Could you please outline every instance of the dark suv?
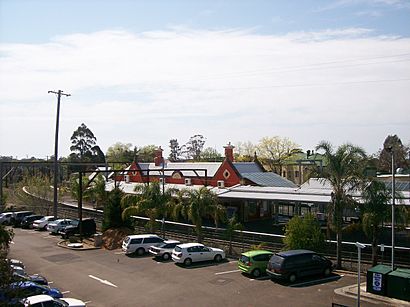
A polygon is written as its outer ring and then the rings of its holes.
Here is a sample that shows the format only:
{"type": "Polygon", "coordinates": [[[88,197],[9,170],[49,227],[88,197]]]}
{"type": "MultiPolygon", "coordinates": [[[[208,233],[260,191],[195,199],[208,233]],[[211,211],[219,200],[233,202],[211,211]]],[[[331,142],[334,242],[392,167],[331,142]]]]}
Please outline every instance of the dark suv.
{"type": "Polygon", "coordinates": [[[43,215],[38,215],[32,214],[34,215],[29,215],[24,217],[21,222],[21,224],[20,222],[21,228],[33,228],[32,225],[32,223],[36,220],[40,219],[44,217],[43,215]]]}
{"type": "Polygon", "coordinates": [[[274,254],[270,259],[267,267],[266,272],[271,278],[288,279],[292,284],[298,278],[314,275],[322,274],[326,276],[330,275],[333,267],[332,262],[328,259],[310,250],[288,250],[290,251],[285,251],[274,254]]]}
{"type": "MultiPolygon", "coordinates": [[[[96,224],[93,218],[87,218],[82,220],[82,235],[85,236],[90,236],[96,233],[96,224]]],[[[65,239],[80,233],[79,228],[79,224],[77,225],[71,225],[67,226],[60,231],[59,232],[64,239],[65,239]]]]}

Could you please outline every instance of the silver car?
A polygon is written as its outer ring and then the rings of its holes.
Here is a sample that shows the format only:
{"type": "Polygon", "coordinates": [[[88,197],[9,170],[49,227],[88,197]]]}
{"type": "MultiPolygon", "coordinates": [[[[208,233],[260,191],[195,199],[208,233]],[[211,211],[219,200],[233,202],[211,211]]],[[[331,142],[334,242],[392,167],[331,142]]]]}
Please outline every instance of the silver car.
{"type": "Polygon", "coordinates": [[[180,241],[174,240],[167,240],[158,246],[152,246],[150,247],[149,252],[157,258],[161,258],[164,260],[168,260],[171,258],[172,252],[176,245],[180,244],[180,241]]]}

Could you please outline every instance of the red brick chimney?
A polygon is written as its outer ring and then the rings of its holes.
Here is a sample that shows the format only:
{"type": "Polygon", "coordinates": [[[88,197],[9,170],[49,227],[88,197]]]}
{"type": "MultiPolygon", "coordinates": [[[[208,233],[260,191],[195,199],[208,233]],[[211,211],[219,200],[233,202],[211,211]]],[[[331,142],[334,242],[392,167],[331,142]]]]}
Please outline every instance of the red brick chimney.
{"type": "Polygon", "coordinates": [[[155,166],[160,166],[164,164],[164,159],[162,155],[163,150],[160,146],[155,152],[155,156],[154,160],[155,166]]]}
{"type": "Polygon", "coordinates": [[[229,141],[228,145],[224,146],[225,152],[225,158],[230,161],[233,162],[234,162],[234,160],[233,151],[234,147],[229,141]]]}

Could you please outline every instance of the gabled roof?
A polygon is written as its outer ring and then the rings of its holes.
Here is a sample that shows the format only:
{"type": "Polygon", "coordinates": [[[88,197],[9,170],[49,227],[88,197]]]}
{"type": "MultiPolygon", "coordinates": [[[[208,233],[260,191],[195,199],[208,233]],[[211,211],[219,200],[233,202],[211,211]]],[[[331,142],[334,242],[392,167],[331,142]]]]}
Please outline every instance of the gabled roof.
{"type": "Polygon", "coordinates": [[[284,187],[295,188],[298,186],[289,180],[275,173],[271,172],[256,172],[254,173],[243,173],[241,174],[243,178],[247,179],[260,186],[269,187],[284,187]]]}
{"type": "Polygon", "coordinates": [[[244,173],[259,173],[263,172],[263,171],[258,164],[259,163],[253,162],[233,162],[234,167],[236,168],[241,175],[244,173]]]}

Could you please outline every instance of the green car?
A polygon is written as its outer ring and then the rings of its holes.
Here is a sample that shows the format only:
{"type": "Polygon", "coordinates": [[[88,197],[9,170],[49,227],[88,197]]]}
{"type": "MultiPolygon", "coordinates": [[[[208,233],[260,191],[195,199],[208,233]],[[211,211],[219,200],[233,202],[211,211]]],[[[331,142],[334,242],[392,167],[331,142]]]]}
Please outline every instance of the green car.
{"type": "Polygon", "coordinates": [[[274,252],[263,250],[253,250],[241,254],[241,256],[238,261],[238,267],[241,271],[245,273],[250,274],[254,277],[258,277],[262,274],[266,273],[267,265],[270,259],[274,252]]]}

